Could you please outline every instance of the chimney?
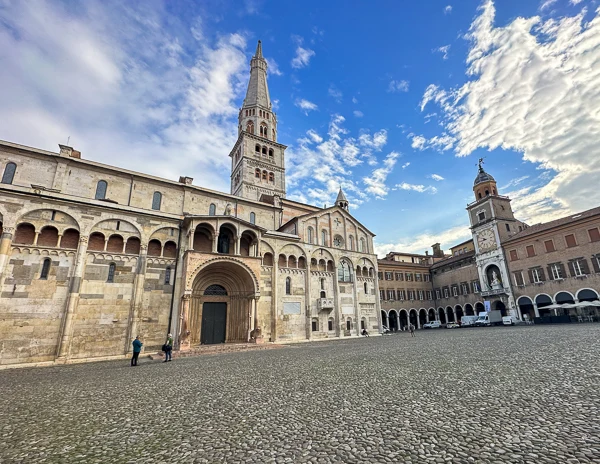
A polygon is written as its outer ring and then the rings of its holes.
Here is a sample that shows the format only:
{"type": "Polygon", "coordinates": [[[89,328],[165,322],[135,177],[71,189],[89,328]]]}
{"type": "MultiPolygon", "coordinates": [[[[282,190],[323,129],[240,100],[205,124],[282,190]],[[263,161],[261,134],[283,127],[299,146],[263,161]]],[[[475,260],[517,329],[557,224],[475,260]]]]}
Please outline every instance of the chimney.
{"type": "Polygon", "coordinates": [[[429,251],[427,250],[425,250],[425,256],[429,256],[429,251]]]}
{"type": "Polygon", "coordinates": [[[185,176],[181,176],[180,175],[179,182],[184,184],[187,185],[192,185],[193,179],[193,178],[185,176]]]}
{"type": "Polygon", "coordinates": [[[69,157],[71,157],[73,150],[73,148],[69,146],[59,144],[60,152],[60,156],[69,157]]]}
{"type": "Polygon", "coordinates": [[[432,245],[433,252],[433,256],[436,258],[443,258],[444,256],[442,249],[441,251],[441,247],[440,243],[434,243],[436,244],[432,245]]]}

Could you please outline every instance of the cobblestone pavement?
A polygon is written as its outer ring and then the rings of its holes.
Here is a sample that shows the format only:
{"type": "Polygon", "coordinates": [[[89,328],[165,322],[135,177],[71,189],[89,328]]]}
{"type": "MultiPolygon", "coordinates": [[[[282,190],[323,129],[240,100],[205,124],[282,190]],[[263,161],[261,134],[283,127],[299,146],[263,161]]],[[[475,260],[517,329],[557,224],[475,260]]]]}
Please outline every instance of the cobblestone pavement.
{"type": "Polygon", "coordinates": [[[574,326],[495,328],[419,331],[415,339],[406,334],[364,339],[304,344],[283,349],[178,359],[168,364],[144,359],[138,368],[129,368],[126,362],[108,362],[0,372],[0,431],[0,462],[51,463],[265,462],[408,462],[555,463],[600,462],[600,324],[574,326]]]}

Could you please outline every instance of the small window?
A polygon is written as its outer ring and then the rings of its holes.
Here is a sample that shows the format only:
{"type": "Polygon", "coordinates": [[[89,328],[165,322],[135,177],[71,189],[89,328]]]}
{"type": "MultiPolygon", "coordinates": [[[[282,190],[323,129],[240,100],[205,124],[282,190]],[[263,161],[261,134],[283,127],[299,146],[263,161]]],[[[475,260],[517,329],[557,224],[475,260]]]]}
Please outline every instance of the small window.
{"type": "Polygon", "coordinates": [[[6,184],[12,184],[16,170],[16,164],[12,162],[10,162],[6,165],[2,178],[1,183],[6,184]]]}
{"type": "Polygon", "coordinates": [[[273,158],[274,154],[274,153],[273,149],[269,149],[269,152],[268,153],[270,158],[273,158]]]}
{"type": "Polygon", "coordinates": [[[121,221],[116,221],[116,229],[117,231],[120,230],[120,225],[121,221]]]}
{"type": "Polygon", "coordinates": [[[209,214],[210,216],[214,216],[216,213],[216,205],[214,204],[210,204],[209,209],[209,214]]]}
{"type": "Polygon", "coordinates": [[[592,229],[589,229],[588,232],[590,239],[591,242],[595,242],[600,241],[600,233],[597,227],[592,229]]]}
{"type": "Polygon", "coordinates": [[[266,170],[262,172],[262,178],[263,180],[267,180],[268,176],[267,178],[268,174],[266,170]]]}
{"type": "Polygon", "coordinates": [[[364,284],[364,293],[367,294],[368,294],[368,285],[366,281],[364,284]]]}
{"type": "Polygon", "coordinates": [[[514,272],[514,276],[515,284],[520,287],[525,285],[523,276],[521,271],[514,272]]]}
{"type": "Polygon", "coordinates": [[[56,217],[56,211],[52,211],[51,217],[51,221],[54,221],[56,217]]]}
{"type": "Polygon", "coordinates": [[[529,245],[527,246],[526,247],[527,256],[529,257],[533,257],[537,254],[535,254],[535,250],[533,245],[529,245]]]}
{"type": "Polygon", "coordinates": [[[312,227],[309,227],[308,230],[308,242],[309,244],[313,244],[313,231],[312,227]]]}
{"type": "Polygon", "coordinates": [[[546,251],[547,252],[552,252],[556,251],[552,240],[545,240],[544,243],[546,251]]]}
{"type": "Polygon", "coordinates": [[[328,331],[333,331],[333,321],[334,320],[330,319],[328,321],[328,331]]]}
{"type": "Polygon", "coordinates": [[[255,169],[255,178],[256,178],[260,179],[261,177],[261,173],[260,169],[256,168],[258,169],[255,169]]]}
{"type": "Polygon", "coordinates": [[[171,281],[171,268],[169,267],[167,267],[165,271],[165,279],[164,284],[166,285],[170,285],[171,281]]]}
{"type": "Polygon", "coordinates": [[[479,214],[478,212],[478,217],[479,221],[481,221],[485,220],[485,212],[480,212],[479,214]]]}
{"type": "Polygon", "coordinates": [[[97,187],[95,197],[95,199],[101,200],[106,198],[107,188],[107,182],[103,180],[102,180],[97,183],[97,187]]]}
{"type": "Polygon", "coordinates": [[[313,319],[311,324],[311,328],[313,332],[319,331],[318,330],[318,320],[313,319]]]}
{"type": "Polygon", "coordinates": [[[325,230],[322,230],[322,236],[321,245],[325,246],[327,245],[326,241],[326,237],[327,235],[325,230]]]}
{"type": "Polygon", "coordinates": [[[162,195],[160,192],[154,192],[153,196],[152,205],[152,209],[155,210],[160,210],[161,207],[162,195]]]}
{"type": "Polygon", "coordinates": [[[109,266],[108,276],[107,281],[109,283],[113,283],[116,269],[116,267],[115,263],[111,263],[109,266]]]}
{"type": "Polygon", "coordinates": [[[510,250],[510,259],[511,261],[515,261],[518,260],[518,255],[517,250],[510,250]]]}
{"type": "Polygon", "coordinates": [[[574,234],[570,234],[565,236],[565,240],[567,245],[567,247],[574,247],[577,245],[576,240],[574,234]]]}
{"type": "Polygon", "coordinates": [[[40,279],[47,279],[48,277],[51,264],[51,259],[49,258],[45,258],[47,259],[44,259],[40,276],[40,279]]]}
{"type": "Polygon", "coordinates": [[[275,173],[271,172],[269,174],[269,181],[270,183],[274,183],[274,174],[275,173]]]}
{"type": "Polygon", "coordinates": [[[510,232],[510,226],[507,222],[505,225],[506,226],[506,230],[509,232],[510,232]]]}
{"type": "Polygon", "coordinates": [[[251,224],[255,224],[255,214],[256,213],[252,212],[250,214],[250,222],[251,224]]]}
{"type": "Polygon", "coordinates": [[[286,295],[291,295],[291,278],[289,277],[287,277],[285,283],[285,289],[286,295]]]}
{"type": "Polygon", "coordinates": [[[351,321],[349,318],[346,322],[346,330],[350,331],[351,329],[351,321]]]}

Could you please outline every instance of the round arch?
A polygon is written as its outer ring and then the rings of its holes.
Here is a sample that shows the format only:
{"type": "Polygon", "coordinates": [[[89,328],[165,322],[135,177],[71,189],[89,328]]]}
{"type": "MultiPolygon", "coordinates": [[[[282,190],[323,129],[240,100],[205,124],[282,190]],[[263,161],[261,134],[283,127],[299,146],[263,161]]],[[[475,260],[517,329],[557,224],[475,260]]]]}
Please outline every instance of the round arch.
{"type": "Polygon", "coordinates": [[[446,324],[447,320],[446,318],[446,314],[444,308],[440,307],[439,309],[438,307],[438,320],[439,320],[441,324],[446,324]]]}
{"type": "Polygon", "coordinates": [[[61,234],[67,228],[74,228],[80,231],[81,229],[79,222],[70,214],[62,211],[45,208],[38,208],[34,207],[23,212],[15,222],[16,225],[22,222],[30,222],[37,230],[47,225],[51,225],[57,228],[61,234]]]}
{"type": "Polygon", "coordinates": [[[418,314],[418,312],[416,308],[411,308],[409,312],[409,320],[412,325],[416,328],[420,328],[418,314]]]}
{"type": "Polygon", "coordinates": [[[405,330],[408,326],[409,317],[408,312],[406,309],[400,309],[399,312],[400,328],[401,330],[405,330]]]}
{"type": "Polygon", "coordinates": [[[577,300],[581,302],[584,301],[593,301],[598,300],[600,299],[598,293],[594,290],[590,288],[584,288],[579,290],[578,289],[576,296],[577,296],[577,300]]]}
{"type": "Polygon", "coordinates": [[[572,293],[568,291],[563,290],[558,292],[554,295],[553,300],[554,301],[558,304],[571,303],[572,305],[575,301],[575,297],[572,293]]]}
{"type": "Polygon", "coordinates": [[[428,312],[428,316],[429,322],[435,321],[438,320],[436,315],[436,311],[435,308],[429,308],[428,312]]]}
{"type": "Polygon", "coordinates": [[[467,315],[471,316],[475,315],[473,306],[470,304],[465,304],[464,311],[466,316],[467,315]]]}
{"type": "Polygon", "coordinates": [[[455,310],[456,318],[456,322],[461,322],[462,318],[465,314],[464,315],[464,311],[461,305],[457,304],[454,309],[455,310]]]}
{"type": "Polygon", "coordinates": [[[447,306],[446,309],[446,320],[448,323],[451,322],[455,322],[455,318],[453,309],[451,306],[447,306]]]}
{"type": "Polygon", "coordinates": [[[388,314],[389,324],[388,328],[393,332],[397,332],[399,329],[399,317],[397,312],[395,309],[391,309],[388,314]]]}
{"type": "Polygon", "coordinates": [[[532,321],[535,317],[535,312],[533,302],[528,296],[522,296],[517,299],[517,306],[521,314],[521,318],[526,321],[532,321]]]}
{"type": "Polygon", "coordinates": [[[113,231],[127,237],[131,236],[135,236],[141,239],[142,235],[140,228],[131,222],[126,220],[118,219],[103,219],[92,226],[90,229],[89,235],[94,232],[100,232],[106,235],[110,235],[110,234],[103,232],[108,230],[113,231]]]}
{"type": "Polygon", "coordinates": [[[543,293],[535,296],[534,301],[537,306],[540,317],[549,316],[551,315],[551,310],[545,308],[553,304],[552,298],[548,295],[543,293]]]}
{"type": "Polygon", "coordinates": [[[427,323],[427,310],[424,308],[420,308],[419,311],[419,322],[421,327],[425,324],[427,323]]]}

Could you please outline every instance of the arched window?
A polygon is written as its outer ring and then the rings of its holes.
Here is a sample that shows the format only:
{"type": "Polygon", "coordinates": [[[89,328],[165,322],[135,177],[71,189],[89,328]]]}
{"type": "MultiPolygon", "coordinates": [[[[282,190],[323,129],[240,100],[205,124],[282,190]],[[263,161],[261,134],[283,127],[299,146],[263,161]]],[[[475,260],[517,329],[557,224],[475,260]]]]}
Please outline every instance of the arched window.
{"type": "Polygon", "coordinates": [[[268,154],[270,158],[273,158],[274,154],[274,153],[273,149],[269,149],[268,154]]]}
{"type": "Polygon", "coordinates": [[[264,146],[262,148],[262,154],[266,156],[267,154],[267,148],[268,147],[264,146]]]}
{"type": "Polygon", "coordinates": [[[254,134],[254,125],[252,121],[251,121],[247,123],[246,132],[251,133],[249,134],[254,134]]]}
{"type": "Polygon", "coordinates": [[[320,282],[321,286],[320,293],[320,298],[326,298],[325,283],[325,278],[321,278],[320,282]]]}
{"type": "Polygon", "coordinates": [[[98,200],[104,199],[106,198],[107,188],[107,182],[103,180],[102,180],[97,183],[97,187],[95,195],[95,199],[100,199],[98,200]]]}
{"type": "Polygon", "coordinates": [[[267,180],[267,178],[268,174],[266,170],[262,171],[262,178],[263,180],[267,180]]]}
{"type": "Polygon", "coordinates": [[[346,261],[341,261],[339,265],[338,266],[338,281],[343,282],[350,282],[352,281],[350,267],[346,261]]]}
{"type": "Polygon", "coordinates": [[[252,212],[250,214],[250,222],[251,224],[255,224],[255,214],[256,213],[252,212]]]}
{"type": "Polygon", "coordinates": [[[51,260],[50,258],[46,258],[43,262],[42,268],[41,270],[40,279],[47,279],[48,277],[51,264],[51,260]]]}
{"type": "Polygon", "coordinates": [[[255,147],[255,152],[260,153],[261,149],[260,145],[258,144],[256,144],[255,147]]]}
{"type": "Polygon", "coordinates": [[[326,246],[327,244],[326,242],[327,234],[325,230],[322,230],[321,239],[321,245],[326,246]]]}
{"type": "Polygon", "coordinates": [[[352,235],[350,235],[349,238],[349,249],[353,251],[354,249],[354,239],[352,235]]]}
{"type": "Polygon", "coordinates": [[[216,295],[223,296],[227,296],[227,292],[225,288],[220,285],[214,284],[209,286],[208,286],[203,293],[205,296],[216,295]]]}
{"type": "Polygon", "coordinates": [[[274,183],[274,174],[275,173],[271,172],[269,174],[269,182],[274,183]]]}
{"type": "Polygon", "coordinates": [[[12,184],[16,170],[16,164],[12,162],[10,162],[6,165],[2,178],[1,183],[6,184],[12,184]]]}
{"type": "Polygon", "coordinates": [[[259,168],[255,169],[255,177],[259,179],[260,179],[261,176],[261,172],[259,168]]]}
{"type": "Polygon", "coordinates": [[[116,269],[116,267],[115,263],[110,263],[109,268],[107,282],[109,283],[113,283],[116,269]]]}
{"type": "Polygon", "coordinates": [[[359,252],[365,252],[365,243],[364,238],[360,238],[359,245],[359,252]]]}
{"type": "Polygon", "coordinates": [[[170,285],[171,277],[171,268],[169,267],[167,267],[165,271],[165,279],[164,284],[166,285],[170,285]]]}
{"type": "Polygon", "coordinates": [[[160,192],[154,192],[153,196],[152,205],[152,209],[155,210],[160,210],[161,207],[162,195],[160,192]]]}
{"type": "Polygon", "coordinates": [[[312,227],[309,227],[307,233],[308,231],[308,242],[309,244],[313,244],[313,231],[312,227]]]}
{"type": "Polygon", "coordinates": [[[287,277],[286,280],[285,287],[286,295],[291,295],[291,277],[287,277]]]}
{"type": "Polygon", "coordinates": [[[214,216],[216,213],[216,205],[211,203],[209,207],[209,214],[210,216],[214,216]]]}

